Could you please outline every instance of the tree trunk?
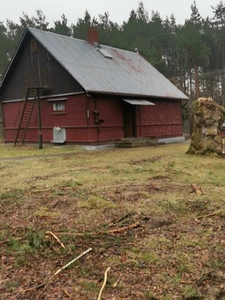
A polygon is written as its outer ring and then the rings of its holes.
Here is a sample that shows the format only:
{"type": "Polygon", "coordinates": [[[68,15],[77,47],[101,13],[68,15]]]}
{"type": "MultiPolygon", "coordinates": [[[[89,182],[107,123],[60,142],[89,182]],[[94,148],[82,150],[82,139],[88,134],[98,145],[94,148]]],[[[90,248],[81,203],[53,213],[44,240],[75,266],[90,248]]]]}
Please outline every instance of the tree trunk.
{"type": "Polygon", "coordinates": [[[195,64],[194,69],[194,73],[195,87],[195,93],[197,100],[199,97],[199,88],[198,73],[198,68],[195,64]]]}

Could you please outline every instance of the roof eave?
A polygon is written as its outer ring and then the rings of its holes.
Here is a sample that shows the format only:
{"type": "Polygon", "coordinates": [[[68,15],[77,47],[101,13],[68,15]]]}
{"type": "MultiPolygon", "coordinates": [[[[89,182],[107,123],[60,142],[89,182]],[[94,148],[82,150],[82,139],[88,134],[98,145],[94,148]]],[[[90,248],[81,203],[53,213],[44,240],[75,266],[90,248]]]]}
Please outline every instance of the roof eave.
{"type": "Polygon", "coordinates": [[[188,96],[184,95],[186,94],[183,95],[187,97],[183,97],[165,96],[150,95],[146,94],[138,94],[122,93],[118,93],[105,91],[87,90],[86,89],[86,93],[89,94],[94,94],[109,95],[123,97],[131,97],[144,98],[142,97],[149,98],[165,99],[174,100],[189,100],[188,96]]]}

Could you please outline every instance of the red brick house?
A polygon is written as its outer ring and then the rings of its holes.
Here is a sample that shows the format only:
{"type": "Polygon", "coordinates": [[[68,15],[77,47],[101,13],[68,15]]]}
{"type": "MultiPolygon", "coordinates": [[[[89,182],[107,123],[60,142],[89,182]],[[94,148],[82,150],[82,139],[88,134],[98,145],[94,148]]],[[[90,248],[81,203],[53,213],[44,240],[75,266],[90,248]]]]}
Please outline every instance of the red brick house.
{"type": "Polygon", "coordinates": [[[32,142],[38,141],[40,133],[44,142],[48,142],[94,144],[102,144],[122,139],[128,137],[138,138],[143,137],[157,139],[183,138],[181,110],[181,100],[189,98],[184,94],[159,72],[138,53],[123,50],[99,44],[96,36],[91,30],[88,41],[86,41],[29,28],[26,31],[4,76],[0,87],[1,107],[3,118],[4,142],[11,142],[19,141],[32,142]]]}

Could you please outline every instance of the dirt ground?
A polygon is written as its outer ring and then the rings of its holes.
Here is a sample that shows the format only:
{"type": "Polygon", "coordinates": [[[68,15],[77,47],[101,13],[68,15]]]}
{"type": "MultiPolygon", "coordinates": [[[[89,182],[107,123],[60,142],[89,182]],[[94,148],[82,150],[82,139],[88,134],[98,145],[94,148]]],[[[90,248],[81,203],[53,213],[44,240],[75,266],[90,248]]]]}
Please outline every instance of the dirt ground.
{"type": "Polygon", "coordinates": [[[162,146],[151,151],[147,149],[108,150],[104,152],[84,152],[55,156],[37,157],[20,161],[0,161],[0,181],[1,185],[0,202],[0,253],[1,257],[0,278],[0,299],[21,299],[25,300],[52,299],[110,300],[163,299],[225,299],[225,216],[224,197],[225,187],[223,173],[224,161],[220,159],[191,158],[184,154],[185,146],[162,146]],[[197,195],[190,186],[193,182],[201,186],[203,193],[197,195]]]}

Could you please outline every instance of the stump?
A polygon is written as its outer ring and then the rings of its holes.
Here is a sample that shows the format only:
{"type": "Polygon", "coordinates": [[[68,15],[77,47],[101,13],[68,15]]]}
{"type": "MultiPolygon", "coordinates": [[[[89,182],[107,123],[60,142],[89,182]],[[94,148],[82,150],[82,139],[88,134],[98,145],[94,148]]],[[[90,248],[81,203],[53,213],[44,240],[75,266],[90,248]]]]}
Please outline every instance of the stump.
{"type": "Polygon", "coordinates": [[[221,135],[221,131],[222,127],[225,117],[225,108],[219,105],[211,98],[200,98],[194,102],[193,111],[193,132],[191,136],[191,142],[187,154],[205,155],[218,156],[222,156],[223,146],[221,135]]]}

